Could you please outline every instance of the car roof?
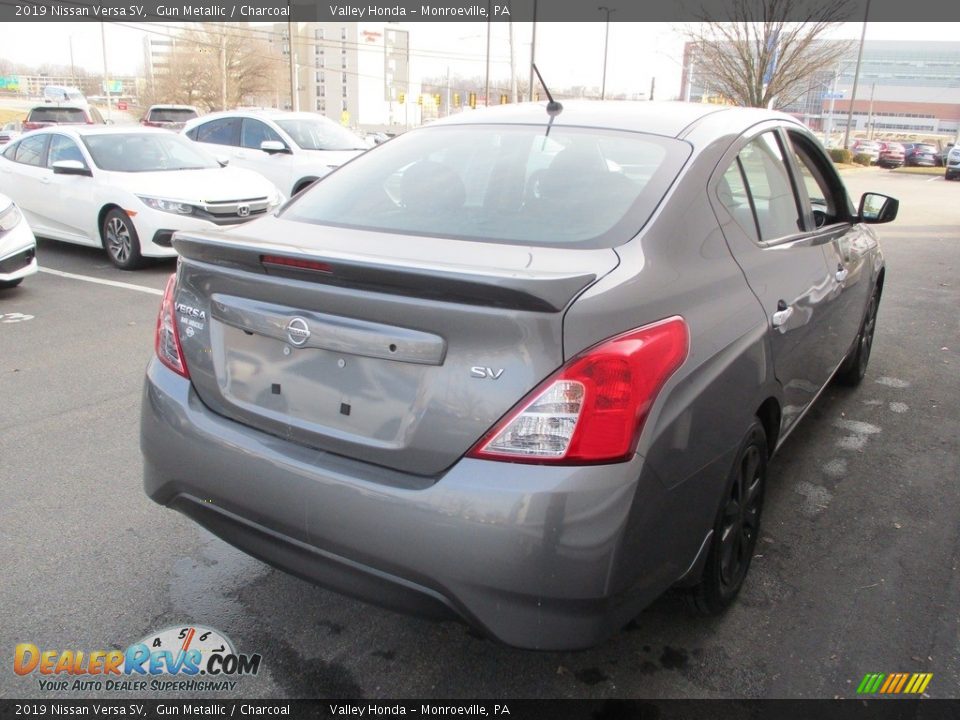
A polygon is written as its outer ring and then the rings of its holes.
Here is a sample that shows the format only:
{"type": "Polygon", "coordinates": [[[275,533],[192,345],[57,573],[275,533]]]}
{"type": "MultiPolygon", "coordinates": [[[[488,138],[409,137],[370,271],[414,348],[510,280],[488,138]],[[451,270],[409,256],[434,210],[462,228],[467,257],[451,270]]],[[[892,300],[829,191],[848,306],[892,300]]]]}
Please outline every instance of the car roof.
{"type": "Polygon", "coordinates": [[[172,134],[169,129],[144,127],[139,125],[97,125],[55,125],[32,131],[27,134],[37,134],[43,132],[57,132],[79,137],[83,136],[98,135],[145,134],[159,134],[168,136],[172,134]]]}
{"type": "MultiPolygon", "coordinates": [[[[716,121],[724,126],[742,125],[744,129],[764,120],[779,119],[797,123],[792,116],[770,110],[701,103],[688,103],[676,101],[603,101],[574,100],[562,101],[563,109],[553,120],[554,127],[586,127],[615,129],[674,137],[680,137],[695,125],[716,121]]],[[[545,101],[506,105],[465,112],[435,121],[432,125],[499,124],[523,124],[546,125],[550,119],[545,101]]]]}
{"type": "Polygon", "coordinates": [[[36,110],[58,109],[77,110],[86,112],[90,110],[90,106],[73,102],[62,102],[58,103],[49,103],[34,105],[27,110],[28,114],[36,110]]]}
{"type": "Polygon", "coordinates": [[[191,125],[197,124],[220,118],[231,117],[245,117],[274,120],[293,119],[315,119],[330,120],[320,113],[286,111],[273,109],[247,108],[213,112],[191,121],[191,125]]]}
{"type": "Polygon", "coordinates": [[[197,111],[199,110],[196,107],[191,105],[175,104],[154,104],[149,107],[148,110],[161,109],[181,109],[197,111]]]}

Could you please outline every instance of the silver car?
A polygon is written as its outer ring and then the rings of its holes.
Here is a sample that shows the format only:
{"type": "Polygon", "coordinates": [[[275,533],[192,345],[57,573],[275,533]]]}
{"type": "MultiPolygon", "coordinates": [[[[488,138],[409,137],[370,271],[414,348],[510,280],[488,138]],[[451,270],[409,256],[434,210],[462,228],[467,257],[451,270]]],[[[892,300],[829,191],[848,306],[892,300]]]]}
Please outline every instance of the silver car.
{"type": "Polygon", "coordinates": [[[886,270],[871,224],[895,219],[897,200],[869,193],[855,206],[814,135],[788,115],[700,104],[618,103],[527,104],[459,115],[404,134],[339,168],[273,215],[227,232],[183,232],[173,239],[181,260],[163,298],[143,399],[141,436],[147,494],[258,558],[329,588],[405,611],[460,618],[506,643],[528,649],[581,648],[604,641],[668,588],[683,587],[698,610],[719,614],[742,587],[757,540],[770,459],[832,377],[856,385],[865,374],[886,270]]]}

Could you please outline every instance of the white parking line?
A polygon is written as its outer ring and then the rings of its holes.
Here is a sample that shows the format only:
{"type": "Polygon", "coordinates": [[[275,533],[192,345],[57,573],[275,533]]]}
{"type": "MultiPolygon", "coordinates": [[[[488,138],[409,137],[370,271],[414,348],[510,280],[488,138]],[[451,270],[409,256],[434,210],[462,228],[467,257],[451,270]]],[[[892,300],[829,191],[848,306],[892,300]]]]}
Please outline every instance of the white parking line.
{"type": "Polygon", "coordinates": [[[61,271],[43,267],[38,267],[39,272],[50,274],[71,279],[83,281],[109,286],[132,290],[158,296],[162,296],[164,291],[157,289],[123,282],[104,279],[61,271]]]}
{"type": "Polygon", "coordinates": [[[942,176],[937,176],[927,180],[927,182],[936,181],[934,180],[939,180],[943,179],[942,176]]]}

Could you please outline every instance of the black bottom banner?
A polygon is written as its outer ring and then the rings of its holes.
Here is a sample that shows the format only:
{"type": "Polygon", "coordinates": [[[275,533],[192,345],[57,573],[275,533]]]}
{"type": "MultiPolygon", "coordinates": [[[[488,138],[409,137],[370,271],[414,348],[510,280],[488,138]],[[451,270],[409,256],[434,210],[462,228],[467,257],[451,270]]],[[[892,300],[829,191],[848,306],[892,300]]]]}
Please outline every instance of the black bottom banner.
{"type": "Polygon", "coordinates": [[[124,717],[129,718],[248,718],[252,717],[377,719],[402,717],[447,718],[506,718],[522,720],[772,720],[960,720],[960,700],[514,700],[504,699],[495,701],[447,700],[370,701],[364,700],[155,700],[85,700],[0,701],[0,718],[124,717]]]}

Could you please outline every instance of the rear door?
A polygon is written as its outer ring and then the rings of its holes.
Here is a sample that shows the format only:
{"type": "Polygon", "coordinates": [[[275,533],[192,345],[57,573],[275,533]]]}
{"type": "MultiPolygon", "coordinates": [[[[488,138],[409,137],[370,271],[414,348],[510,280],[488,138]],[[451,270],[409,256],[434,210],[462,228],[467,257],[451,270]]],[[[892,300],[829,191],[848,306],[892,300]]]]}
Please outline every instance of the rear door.
{"type": "Polygon", "coordinates": [[[800,416],[829,378],[833,368],[833,353],[819,341],[826,318],[833,284],[822,246],[830,241],[811,232],[798,202],[784,138],[778,128],[769,125],[737,142],[721,163],[715,176],[713,189],[723,232],[729,247],[768,317],[773,365],[784,392],[783,427],[785,431],[800,416]]]}

